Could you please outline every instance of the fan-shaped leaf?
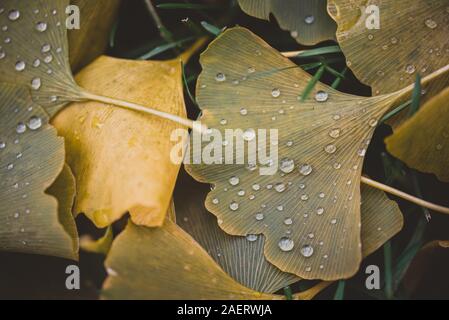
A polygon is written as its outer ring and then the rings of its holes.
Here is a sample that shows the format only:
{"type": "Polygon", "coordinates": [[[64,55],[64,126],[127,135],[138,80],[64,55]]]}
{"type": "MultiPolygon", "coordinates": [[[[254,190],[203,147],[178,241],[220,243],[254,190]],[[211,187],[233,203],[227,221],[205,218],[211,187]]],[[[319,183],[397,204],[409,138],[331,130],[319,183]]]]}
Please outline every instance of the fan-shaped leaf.
{"type": "Polygon", "coordinates": [[[372,87],[374,95],[393,92],[413,83],[417,72],[424,76],[430,74],[448,64],[448,57],[449,49],[447,41],[447,35],[449,31],[448,16],[448,0],[433,0],[429,1],[415,0],[386,0],[382,1],[348,0],[330,0],[328,4],[328,11],[338,24],[337,39],[347,59],[347,64],[353,71],[360,81],[372,87]],[[379,29],[371,29],[367,27],[376,17],[376,12],[380,21],[379,29]]]}
{"type": "Polygon", "coordinates": [[[388,151],[411,167],[426,173],[434,173],[437,177],[443,181],[449,181],[449,88],[446,89],[423,105],[417,113],[396,130],[394,134],[386,139],[387,147],[388,151]]]}
{"type": "Polygon", "coordinates": [[[250,15],[254,16],[261,19],[269,20],[270,12],[274,15],[282,29],[290,31],[292,36],[300,43],[306,45],[312,45],[322,41],[335,39],[335,35],[336,27],[335,23],[328,14],[326,10],[327,0],[238,0],[243,11],[250,15]]]}
{"type": "MultiPolygon", "coordinates": [[[[113,107],[98,102],[73,103],[53,118],[53,123],[66,142],[67,160],[77,180],[77,196],[74,211],[84,213],[99,227],[106,227],[129,211],[134,222],[139,225],[158,226],[163,223],[171,198],[179,167],[170,161],[170,151],[174,144],[170,139],[172,131],[180,127],[178,124],[145,114],[113,107]]],[[[165,62],[145,61],[131,61],[105,57],[101,57],[77,75],[77,81],[84,87],[93,91],[139,103],[153,106],[158,109],[185,117],[183,97],[181,60],[177,59],[165,62]]]]}
{"type": "MultiPolygon", "coordinates": [[[[0,250],[50,255],[73,259],[77,258],[77,249],[76,230],[70,212],[70,200],[74,198],[70,190],[71,184],[64,184],[66,198],[61,200],[59,207],[59,222],[58,218],[58,204],[55,198],[45,193],[56,179],[64,166],[64,154],[63,139],[57,136],[55,129],[48,124],[48,117],[41,107],[32,102],[27,89],[1,84],[0,89],[0,200],[0,250]],[[61,224],[66,227],[67,233],[61,224]]],[[[67,172],[64,172],[59,181],[67,179],[67,172]]]]}
{"type": "MultiPolygon", "coordinates": [[[[331,280],[348,277],[356,272],[361,259],[360,224],[360,176],[364,156],[378,119],[403,92],[372,98],[363,98],[340,93],[320,83],[316,85],[311,99],[302,102],[298,99],[311,77],[250,32],[242,28],[235,28],[226,32],[211,44],[201,58],[203,71],[199,79],[197,99],[203,111],[202,121],[210,128],[216,128],[222,132],[226,129],[241,129],[240,138],[256,139],[255,135],[244,134],[259,129],[278,129],[278,161],[274,157],[262,163],[261,152],[256,152],[260,165],[277,170],[275,175],[260,175],[253,165],[198,164],[185,166],[197,180],[214,184],[215,188],[210,192],[205,206],[219,218],[221,228],[231,235],[264,234],[266,238],[265,255],[269,261],[285,272],[293,273],[303,278],[331,280]],[[240,59],[228,59],[236,55],[240,59]]],[[[201,159],[201,150],[193,148],[193,159],[201,159]]],[[[230,139],[225,138],[225,142],[231,145],[230,139]]],[[[255,153],[248,152],[248,158],[255,153]]],[[[203,141],[203,147],[209,143],[203,141]]]]}

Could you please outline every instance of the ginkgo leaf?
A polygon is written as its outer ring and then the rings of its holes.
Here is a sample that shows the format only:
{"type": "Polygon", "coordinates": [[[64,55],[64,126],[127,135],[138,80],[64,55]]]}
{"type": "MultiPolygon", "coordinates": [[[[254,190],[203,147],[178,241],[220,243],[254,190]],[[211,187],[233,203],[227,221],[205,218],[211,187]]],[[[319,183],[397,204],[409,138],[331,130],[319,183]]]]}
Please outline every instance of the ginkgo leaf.
{"type": "Polygon", "coordinates": [[[69,101],[82,99],[82,90],[75,84],[71,72],[68,57],[67,32],[66,23],[67,16],[65,10],[69,4],[69,0],[37,0],[32,2],[13,0],[4,0],[0,5],[0,24],[5,30],[3,43],[0,50],[0,66],[2,70],[0,77],[0,82],[6,82],[30,86],[32,93],[33,99],[51,115],[55,113],[69,101]]]}
{"type": "Polygon", "coordinates": [[[337,39],[347,60],[347,64],[352,70],[360,81],[372,87],[374,95],[393,92],[413,83],[418,72],[423,76],[430,74],[448,64],[448,58],[449,48],[447,42],[447,35],[449,31],[448,16],[448,0],[434,0],[430,1],[414,0],[388,0],[380,1],[350,0],[330,0],[328,4],[328,12],[338,24],[337,39]],[[376,27],[376,22],[380,23],[376,27]]]}
{"type": "MultiPolygon", "coordinates": [[[[239,269],[246,274],[246,279],[239,275],[240,281],[261,288],[269,288],[261,284],[263,279],[274,284],[269,291],[273,291],[275,287],[274,283],[287,283],[292,281],[292,275],[274,271],[263,259],[261,246],[249,246],[251,248],[242,250],[244,246],[248,246],[248,240],[227,235],[211,223],[212,219],[200,216],[208,213],[198,206],[196,196],[185,208],[181,208],[180,221],[188,217],[189,224],[180,222],[197,239],[206,245],[204,249],[179,227],[169,220],[160,228],[151,228],[139,227],[130,223],[125,230],[114,242],[105,264],[109,275],[103,286],[103,297],[109,299],[279,299],[283,296],[261,293],[256,289],[243,286],[228,275],[227,271],[236,270],[232,264],[242,265],[242,261],[248,263],[246,271],[239,269]],[[222,250],[222,255],[227,255],[227,259],[218,259],[205,253],[216,253],[213,248],[218,245],[222,250]],[[264,270],[270,273],[269,277],[258,270],[264,270]],[[252,263],[259,260],[258,268],[252,263]],[[199,222],[207,223],[200,226],[199,222]],[[218,266],[217,261],[223,269],[218,266]]],[[[402,216],[396,203],[387,199],[383,192],[365,187],[362,221],[365,229],[362,233],[364,250],[364,256],[370,254],[400,230],[402,226],[402,216]]],[[[293,299],[311,299],[331,283],[322,282],[308,290],[293,295],[293,299]]]]}
{"type": "Polygon", "coordinates": [[[112,226],[108,226],[103,236],[96,240],[93,239],[89,236],[82,236],[80,239],[80,246],[82,250],[92,253],[102,254],[103,255],[107,255],[109,251],[112,244],[114,235],[112,226]]]}
{"type": "MultiPolygon", "coordinates": [[[[213,165],[203,163],[186,165],[186,169],[195,179],[215,185],[206,200],[206,208],[218,217],[221,229],[233,235],[263,234],[266,238],[265,255],[268,260],[283,271],[308,279],[332,280],[350,277],[357,271],[362,256],[360,236],[360,178],[364,155],[379,118],[398,99],[410,91],[410,87],[397,93],[371,98],[352,96],[338,92],[321,83],[317,84],[310,99],[303,102],[298,99],[311,77],[246,29],[234,28],[225,32],[211,44],[201,57],[203,69],[198,81],[197,101],[203,112],[201,121],[209,127],[220,131],[224,141],[217,140],[214,130],[210,130],[203,138],[204,154],[211,153],[207,140],[232,147],[231,139],[224,134],[225,129],[240,129],[236,136],[246,144],[252,141],[256,142],[258,129],[278,129],[278,140],[266,149],[278,147],[278,157],[262,159],[263,152],[248,152],[248,158],[257,158],[257,163],[234,164],[240,159],[232,158],[234,165],[218,164],[224,159],[218,158],[213,165]],[[261,168],[276,171],[275,175],[259,175],[261,168]],[[233,55],[239,59],[229,59],[233,55]]],[[[202,149],[192,147],[193,159],[201,159],[202,149]]],[[[264,137],[259,135],[257,149],[264,150],[264,137]]]]}
{"type": "MultiPolygon", "coordinates": [[[[52,122],[66,141],[67,161],[76,177],[77,185],[77,194],[74,211],[84,213],[100,228],[106,227],[129,211],[134,222],[139,225],[158,226],[163,224],[180,165],[171,162],[170,152],[175,143],[170,141],[171,132],[181,125],[162,119],[96,102],[73,103],[56,115],[52,122]]],[[[163,62],[122,60],[103,56],[87,67],[77,76],[77,80],[83,87],[106,95],[152,106],[166,112],[185,117],[183,94],[181,60],[177,59],[163,62]]]]}
{"type": "Polygon", "coordinates": [[[420,109],[416,114],[396,130],[394,134],[386,139],[387,150],[393,155],[403,161],[409,166],[426,173],[434,173],[440,180],[449,182],[449,87],[439,94],[435,96],[424,105],[420,109]]]}
{"type": "Polygon", "coordinates": [[[78,71],[83,67],[87,65],[103,53],[107,46],[111,29],[117,15],[121,2],[120,0],[73,0],[71,3],[78,6],[80,11],[80,15],[82,22],[80,29],[69,30],[68,35],[70,64],[74,72],[78,71]]]}
{"type": "MultiPolygon", "coordinates": [[[[267,261],[263,255],[264,237],[256,235],[250,235],[246,237],[230,236],[219,228],[215,217],[204,208],[203,203],[208,190],[206,186],[201,188],[181,179],[182,189],[189,193],[188,198],[182,191],[178,191],[179,199],[176,203],[176,210],[178,225],[186,231],[199,243],[227,274],[240,283],[256,291],[272,293],[301,279],[287,273],[282,272],[267,261]]],[[[362,206],[361,210],[362,232],[362,244],[363,258],[371,254],[402,229],[403,221],[402,215],[396,203],[388,199],[383,192],[366,186],[362,186],[362,206]]]]}
{"type": "Polygon", "coordinates": [[[282,29],[290,31],[292,37],[298,42],[305,45],[312,45],[322,41],[335,39],[336,25],[327,12],[327,0],[239,0],[239,4],[243,11],[252,16],[262,19],[269,20],[271,12],[273,14],[282,29]]]}
{"type": "Polygon", "coordinates": [[[56,179],[64,166],[64,154],[63,139],[57,136],[56,130],[48,124],[48,117],[41,107],[32,102],[27,89],[9,85],[0,84],[0,185],[0,250],[49,255],[73,259],[77,259],[77,242],[76,231],[70,211],[70,198],[74,199],[69,184],[65,186],[66,200],[60,201],[58,218],[58,204],[55,198],[45,193],[56,179]],[[65,225],[66,231],[61,223],[65,225]]]}

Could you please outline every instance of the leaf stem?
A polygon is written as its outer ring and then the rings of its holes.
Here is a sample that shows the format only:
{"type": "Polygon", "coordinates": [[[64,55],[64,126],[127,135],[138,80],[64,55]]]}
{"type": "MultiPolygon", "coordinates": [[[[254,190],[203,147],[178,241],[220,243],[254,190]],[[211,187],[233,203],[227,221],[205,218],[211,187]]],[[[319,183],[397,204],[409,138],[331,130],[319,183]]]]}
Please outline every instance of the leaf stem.
{"type": "Polygon", "coordinates": [[[361,177],[361,182],[365,184],[375,188],[391,194],[416,204],[422,207],[427,208],[434,211],[445,214],[449,214],[449,208],[432,203],[416,197],[394,188],[373,180],[364,176],[361,177]]]}
{"type": "Polygon", "coordinates": [[[198,129],[202,130],[205,128],[200,126],[198,122],[172,114],[157,110],[137,104],[120,100],[91,93],[85,91],[84,98],[95,101],[118,106],[127,109],[157,116],[165,119],[170,120],[188,128],[194,129],[198,129]]]}

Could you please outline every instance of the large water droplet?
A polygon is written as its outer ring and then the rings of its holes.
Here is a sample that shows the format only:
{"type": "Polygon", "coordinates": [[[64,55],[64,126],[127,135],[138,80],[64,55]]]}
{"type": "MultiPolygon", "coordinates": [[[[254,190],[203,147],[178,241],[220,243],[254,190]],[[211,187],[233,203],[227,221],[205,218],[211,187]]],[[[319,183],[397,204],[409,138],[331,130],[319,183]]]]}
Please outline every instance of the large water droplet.
{"type": "Polygon", "coordinates": [[[279,242],[278,245],[281,250],[285,252],[291,251],[294,247],[294,241],[291,239],[287,237],[282,237],[279,242]]]}
{"type": "Polygon", "coordinates": [[[17,72],[18,71],[20,72],[23,71],[26,67],[26,63],[23,61],[20,61],[16,62],[15,68],[17,72]]]}

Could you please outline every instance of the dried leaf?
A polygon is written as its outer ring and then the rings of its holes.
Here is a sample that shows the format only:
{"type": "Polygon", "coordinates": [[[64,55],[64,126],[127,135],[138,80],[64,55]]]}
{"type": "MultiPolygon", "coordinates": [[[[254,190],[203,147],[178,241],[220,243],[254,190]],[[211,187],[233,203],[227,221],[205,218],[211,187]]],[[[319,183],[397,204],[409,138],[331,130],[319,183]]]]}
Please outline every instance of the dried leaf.
{"type": "Polygon", "coordinates": [[[299,43],[306,45],[313,45],[322,41],[335,39],[336,25],[327,12],[326,8],[327,0],[238,0],[243,11],[252,16],[262,19],[269,20],[271,12],[273,14],[282,29],[290,31],[292,37],[299,43]]]}
{"type": "Polygon", "coordinates": [[[449,31],[448,16],[448,0],[423,1],[419,0],[385,0],[381,1],[351,0],[330,0],[328,4],[328,12],[338,24],[337,39],[347,59],[347,64],[352,70],[360,81],[372,87],[374,95],[393,92],[413,83],[417,72],[425,76],[447,65],[449,48],[446,39],[449,31]],[[376,12],[373,6],[377,6],[380,20],[379,29],[368,29],[367,22],[370,26],[376,12]]]}
{"type": "Polygon", "coordinates": [[[68,35],[70,54],[70,64],[73,71],[78,71],[83,67],[87,65],[103,53],[107,47],[111,29],[116,19],[121,2],[120,0],[72,0],[71,3],[80,7],[80,15],[82,20],[80,29],[69,30],[68,35]]]}
{"type": "MultiPolygon", "coordinates": [[[[100,228],[106,227],[130,211],[132,220],[138,225],[159,226],[163,223],[171,198],[179,167],[170,160],[170,151],[174,145],[170,140],[170,134],[180,125],[159,118],[95,102],[72,103],[53,119],[53,123],[66,142],[67,161],[76,177],[77,185],[77,195],[74,211],[84,213],[100,228]]],[[[185,117],[185,109],[183,96],[181,60],[177,59],[163,62],[122,60],[103,56],[87,67],[77,76],[77,80],[84,88],[110,96],[150,106],[163,111],[185,117]]]]}
{"type": "MultiPolygon", "coordinates": [[[[209,193],[205,206],[222,221],[221,228],[231,235],[264,234],[266,240],[265,255],[268,260],[283,271],[308,279],[332,280],[351,277],[357,270],[362,257],[360,235],[360,179],[363,159],[371,137],[379,119],[404,92],[371,98],[352,96],[338,92],[321,83],[316,84],[311,99],[302,102],[297,99],[312,77],[244,28],[235,28],[226,32],[211,44],[201,58],[203,71],[199,78],[197,100],[203,112],[201,120],[210,128],[220,129],[222,136],[225,129],[241,129],[240,138],[255,139],[255,135],[247,134],[260,129],[278,129],[279,164],[272,158],[271,168],[279,169],[275,175],[259,175],[259,170],[243,165],[187,165],[186,169],[197,180],[214,184],[215,188],[209,193]],[[246,193],[244,197],[238,196],[241,189],[246,193]],[[227,59],[232,55],[240,59],[227,59]]],[[[193,158],[199,159],[201,150],[192,148],[193,158]]],[[[256,165],[267,166],[259,161],[256,165]]],[[[209,143],[203,141],[203,147],[209,143]]]]}
{"type": "Polygon", "coordinates": [[[425,173],[434,173],[440,180],[449,182],[449,111],[449,87],[442,92],[435,96],[424,105],[420,109],[416,114],[396,130],[394,134],[386,139],[387,148],[389,152],[406,163],[409,166],[425,173]]]}
{"type": "MultiPolygon", "coordinates": [[[[48,124],[48,117],[41,107],[32,102],[27,89],[10,85],[0,84],[0,112],[1,116],[0,137],[0,249],[9,251],[49,255],[73,259],[77,259],[77,238],[73,218],[70,212],[70,202],[73,197],[70,183],[64,185],[66,198],[61,200],[59,207],[59,220],[58,216],[58,204],[55,198],[45,193],[56,179],[64,166],[64,156],[63,139],[57,136],[56,130],[48,124]]],[[[67,172],[63,172],[62,180],[66,179],[67,172]]]]}

